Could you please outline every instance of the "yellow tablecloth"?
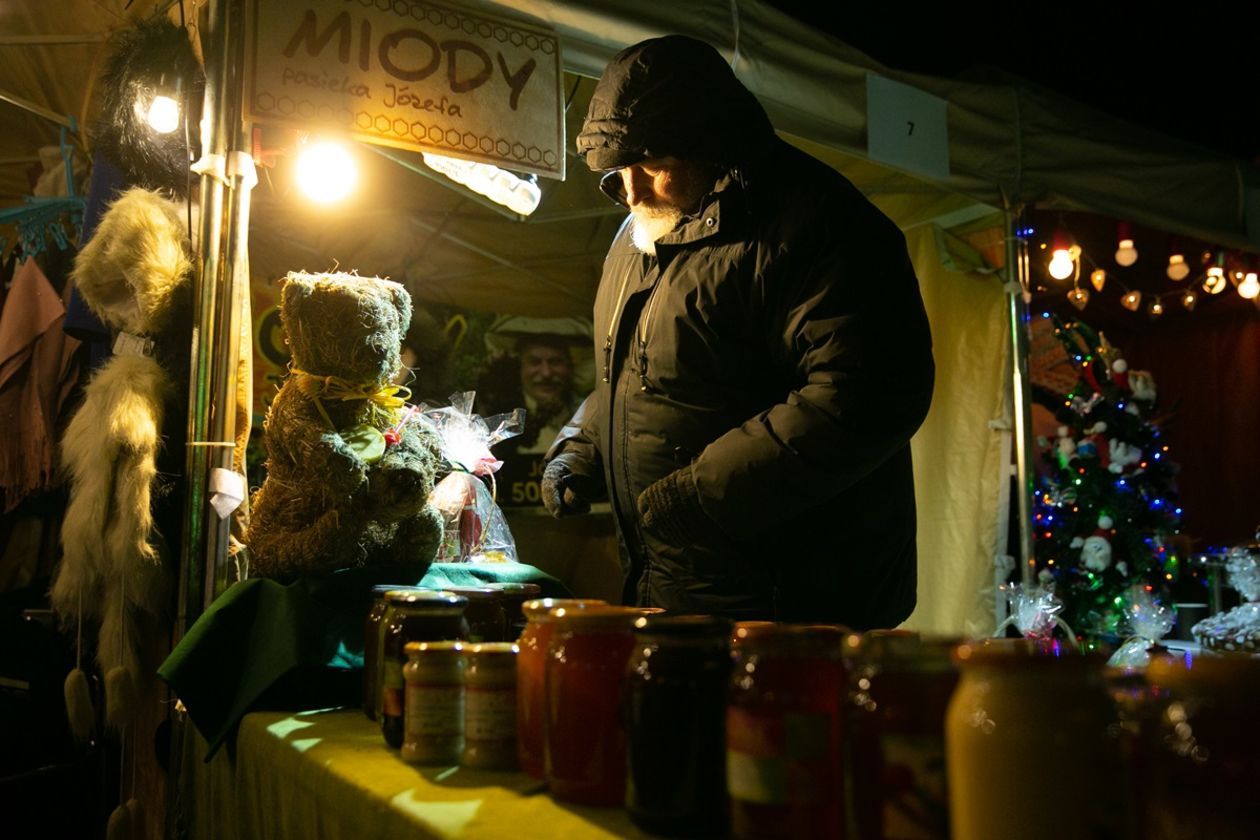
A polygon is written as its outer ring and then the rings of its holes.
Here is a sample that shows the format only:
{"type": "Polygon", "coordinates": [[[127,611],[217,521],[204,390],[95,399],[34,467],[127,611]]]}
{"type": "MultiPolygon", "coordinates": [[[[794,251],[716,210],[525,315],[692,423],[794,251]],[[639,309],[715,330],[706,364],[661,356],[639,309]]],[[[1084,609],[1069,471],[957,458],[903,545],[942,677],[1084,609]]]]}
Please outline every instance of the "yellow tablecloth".
{"type": "Polygon", "coordinates": [[[542,784],[522,773],[412,766],[386,747],[376,725],[355,709],[302,712],[254,712],[243,719],[233,755],[222,749],[209,764],[203,762],[205,743],[190,726],[183,770],[184,811],[192,840],[325,840],[383,838],[565,838],[648,837],[633,826],[624,810],[565,805],[549,798],[542,784]]]}

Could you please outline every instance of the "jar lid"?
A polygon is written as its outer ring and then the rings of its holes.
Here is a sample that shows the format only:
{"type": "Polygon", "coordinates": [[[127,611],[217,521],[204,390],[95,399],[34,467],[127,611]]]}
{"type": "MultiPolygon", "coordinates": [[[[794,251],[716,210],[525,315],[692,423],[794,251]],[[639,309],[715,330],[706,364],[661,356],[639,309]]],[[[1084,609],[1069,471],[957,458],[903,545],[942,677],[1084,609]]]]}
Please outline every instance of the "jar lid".
{"type": "Polygon", "coordinates": [[[459,586],[443,587],[442,591],[459,595],[466,597],[469,601],[480,601],[493,599],[497,599],[501,597],[500,591],[488,585],[482,586],[459,586]]]}
{"type": "Polygon", "coordinates": [[[464,649],[465,656],[471,659],[484,659],[506,663],[511,663],[519,652],[519,646],[512,642],[485,642],[466,645],[464,649]]]}
{"type": "Polygon", "coordinates": [[[1188,653],[1180,656],[1166,657],[1152,657],[1146,671],[1149,682],[1180,692],[1185,691],[1193,692],[1205,690],[1222,692],[1243,697],[1252,697],[1260,684],[1260,659],[1245,653],[1220,653],[1193,655],[1188,653]]]}
{"type": "Polygon", "coordinates": [[[404,653],[409,657],[430,657],[453,658],[461,656],[466,647],[465,643],[458,641],[415,641],[407,643],[404,647],[404,653]]]}
{"type": "Polygon", "coordinates": [[[564,607],[576,610],[594,606],[610,606],[606,601],[595,599],[570,599],[544,598],[525,601],[522,605],[522,611],[530,621],[550,621],[550,612],[559,607],[564,607]]]}
{"type": "Polygon", "coordinates": [[[418,589],[416,590],[391,590],[386,596],[388,603],[393,606],[437,612],[458,612],[464,610],[469,600],[462,595],[446,591],[426,590],[418,589]]]}
{"type": "Polygon", "coordinates": [[[882,631],[877,633],[853,634],[846,642],[846,655],[855,655],[865,664],[886,670],[912,670],[917,671],[954,670],[953,651],[965,641],[962,637],[921,635],[917,633],[897,633],[882,631]]]}
{"type": "Polygon", "coordinates": [[[522,582],[497,582],[485,584],[485,587],[498,591],[509,597],[515,598],[519,597],[534,598],[541,594],[542,588],[539,584],[522,582]]]}
{"type": "Polygon", "coordinates": [[[842,654],[844,642],[848,634],[840,626],[820,625],[805,625],[776,623],[772,626],[760,626],[744,628],[747,632],[738,639],[737,648],[746,655],[762,654],[800,658],[840,659],[842,654]]]}
{"type": "Polygon", "coordinates": [[[653,614],[639,617],[634,624],[636,635],[643,637],[659,636],[672,638],[701,639],[709,639],[725,642],[730,638],[732,631],[732,622],[728,619],[705,615],[685,615],[653,614]]]}
{"type": "Polygon", "coordinates": [[[637,621],[644,616],[643,610],[635,607],[609,606],[592,606],[575,609],[565,606],[560,606],[551,611],[549,618],[561,628],[581,632],[609,629],[632,631],[637,621]]]}
{"type": "Polygon", "coordinates": [[[377,598],[382,598],[392,591],[417,591],[421,588],[413,585],[391,584],[379,584],[371,586],[371,594],[377,598]]]}

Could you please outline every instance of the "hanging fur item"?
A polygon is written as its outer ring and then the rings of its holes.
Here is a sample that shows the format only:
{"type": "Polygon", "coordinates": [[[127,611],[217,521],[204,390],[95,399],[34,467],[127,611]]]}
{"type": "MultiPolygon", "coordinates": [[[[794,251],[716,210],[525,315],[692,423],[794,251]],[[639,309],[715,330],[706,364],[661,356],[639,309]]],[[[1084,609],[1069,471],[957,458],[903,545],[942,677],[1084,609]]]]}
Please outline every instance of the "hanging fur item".
{"type": "MultiPolygon", "coordinates": [[[[100,369],[86,387],[84,401],[68,425],[61,444],[62,462],[69,475],[71,494],[62,529],[63,557],[51,589],[52,604],[68,626],[83,619],[99,624],[97,660],[109,686],[133,686],[141,680],[138,650],[142,642],[136,623],[142,612],[161,617],[166,611],[171,576],[162,569],[161,536],[155,528],[151,505],[165,404],[176,392],[178,356],[187,356],[186,328],[191,266],[181,207],[156,193],[135,187],[122,195],[104,215],[92,239],[78,255],[72,277],[87,304],[117,335],[114,357],[100,369]],[[125,668],[129,680],[114,672],[125,668]]],[[[114,724],[126,719],[126,713],[114,707],[109,717],[114,724]]]]}

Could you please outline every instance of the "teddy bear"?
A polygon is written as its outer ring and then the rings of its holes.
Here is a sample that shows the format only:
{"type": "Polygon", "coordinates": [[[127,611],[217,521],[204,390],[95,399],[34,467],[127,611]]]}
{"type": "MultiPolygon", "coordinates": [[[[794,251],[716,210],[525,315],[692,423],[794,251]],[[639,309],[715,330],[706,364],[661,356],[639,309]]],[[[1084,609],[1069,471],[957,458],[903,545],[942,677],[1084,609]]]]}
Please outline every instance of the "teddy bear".
{"type": "Polygon", "coordinates": [[[406,388],[389,384],[401,365],[401,341],[411,319],[411,297],[402,285],[384,279],[346,274],[289,273],[282,288],[280,316],[292,358],[289,375],[273,401],[264,424],[268,476],[252,498],[251,522],[245,539],[251,554],[251,575],[281,579],[366,565],[427,565],[433,558],[443,536],[443,519],[427,501],[443,463],[436,434],[415,408],[405,405],[406,388]]]}

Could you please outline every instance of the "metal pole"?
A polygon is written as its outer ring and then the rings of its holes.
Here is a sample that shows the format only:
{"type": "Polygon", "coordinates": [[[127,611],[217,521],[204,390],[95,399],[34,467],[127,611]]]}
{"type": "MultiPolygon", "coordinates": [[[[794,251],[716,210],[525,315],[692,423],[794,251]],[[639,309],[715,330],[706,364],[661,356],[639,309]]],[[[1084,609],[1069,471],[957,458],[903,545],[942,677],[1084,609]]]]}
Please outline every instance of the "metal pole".
{"type": "Polygon", "coordinates": [[[1032,527],[1033,496],[1031,420],[1031,392],[1028,363],[1029,349],[1029,294],[1026,248],[1017,234],[1019,210],[1008,206],[1004,211],[1006,252],[1005,256],[1006,284],[1010,333],[1010,376],[1014,433],[1014,456],[1019,518],[1019,557],[1022,582],[1027,586],[1035,581],[1035,563],[1032,527]]]}
{"type": "MultiPolygon", "coordinates": [[[[190,366],[186,501],[181,550],[179,593],[174,641],[178,641],[205,608],[205,569],[213,563],[205,554],[209,512],[207,490],[211,434],[211,393],[222,248],[222,227],[225,185],[213,170],[201,174],[199,195],[201,212],[195,261],[193,332],[190,366]]],[[[210,0],[202,28],[206,75],[200,131],[202,160],[226,155],[229,133],[224,104],[227,93],[227,0],[210,0]]]]}
{"type": "MultiPolygon", "coordinates": [[[[210,451],[211,466],[235,472],[235,449],[227,443],[235,441],[237,429],[236,421],[237,395],[243,312],[247,311],[249,286],[247,249],[251,185],[243,183],[242,174],[229,165],[225,205],[224,249],[217,300],[215,353],[213,358],[211,430],[217,445],[210,451]]],[[[240,0],[228,0],[231,10],[224,43],[229,45],[226,58],[226,82],[222,99],[229,141],[229,153],[250,149],[242,118],[243,65],[242,8],[240,0]]],[[[229,559],[231,517],[221,517],[213,516],[214,528],[207,531],[204,597],[203,607],[207,606],[229,586],[231,565],[229,559]]]]}

